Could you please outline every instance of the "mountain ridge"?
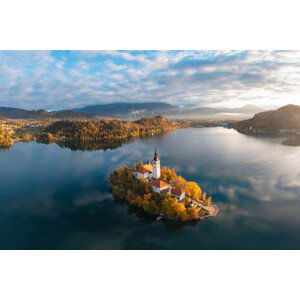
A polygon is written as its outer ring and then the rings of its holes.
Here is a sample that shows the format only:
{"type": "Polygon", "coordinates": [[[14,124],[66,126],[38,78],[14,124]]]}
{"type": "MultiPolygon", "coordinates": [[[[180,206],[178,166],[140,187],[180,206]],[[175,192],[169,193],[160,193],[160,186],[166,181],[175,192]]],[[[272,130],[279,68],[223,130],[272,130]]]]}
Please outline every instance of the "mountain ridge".
{"type": "Polygon", "coordinates": [[[4,118],[15,119],[38,119],[55,118],[60,119],[71,118],[69,119],[78,118],[87,118],[87,119],[96,117],[93,114],[73,111],[74,110],[67,110],[59,111],[47,112],[49,111],[43,109],[37,110],[30,110],[8,107],[0,107],[0,117],[4,118]]]}
{"type": "Polygon", "coordinates": [[[2,117],[14,119],[44,119],[48,118],[65,119],[74,119],[79,118],[87,119],[101,117],[112,117],[130,119],[138,119],[144,117],[149,117],[159,115],[163,115],[169,118],[179,118],[183,119],[202,118],[220,118],[225,117],[225,115],[241,119],[242,118],[253,116],[255,113],[263,111],[262,109],[253,105],[247,105],[237,108],[230,108],[196,107],[192,107],[188,106],[184,107],[180,107],[166,102],[143,102],[139,103],[116,103],[91,105],[80,108],[75,108],[67,110],[48,111],[43,109],[37,110],[31,110],[9,107],[0,107],[0,118],[2,117]]]}
{"type": "Polygon", "coordinates": [[[81,108],[74,108],[73,111],[92,113],[97,115],[106,116],[127,116],[131,117],[145,115],[152,115],[161,114],[167,111],[178,108],[177,106],[164,102],[152,102],[132,103],[128,103],[116,102],[118,103],[89,105],[81,108]]]}

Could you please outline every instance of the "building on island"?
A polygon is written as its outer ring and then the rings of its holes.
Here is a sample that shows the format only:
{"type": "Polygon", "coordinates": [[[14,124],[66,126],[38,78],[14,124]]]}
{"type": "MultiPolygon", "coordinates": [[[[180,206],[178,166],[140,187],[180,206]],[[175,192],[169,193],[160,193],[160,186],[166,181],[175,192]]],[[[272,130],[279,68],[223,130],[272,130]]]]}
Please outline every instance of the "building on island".
{"type": "Polygon", "coordinates": [[[135,170],[134,173],[135,178],[140,180],[142,178],[151,180],[154,179],[159,179],[161,174],[160,167],[160,162],[157,151],[157,148],[155,148],[154,159],[153,157],[152,163],[150,162],[135,170]]]}
{"type": "Polygon", "coordinates": [[[150,180],[150,184],[152,191],[156,193],[160,193],[164,192],[165,193],[170,192],[173,197],[175,197],[180,201],[184,200],[186,195],[184,191],[165,182],[160,179],[161,175],[160,164],[160,160],[158,155],[157,148],[155,148],[154,158],[153,158],[152,162],[149,162],[141,167],[135,170],[134,173],[135,178],[139,180],[143,179],[147,179],[150,180]]]}
{"type": "Polygon", "coordinates": [[[161,193],[163,191],[167,191],[172,187],[169,184],[159,179],[156,179],[152,181],[151,180],[150,184],[152,191],[156,193],[161,193]]]}
{"type": "Polygon", "coordinates": [[[151,170],[144,165],[145,166],[143,166],[135,171],[134,174],[135,178],[140,180],[140,179],[144,178],[145,179],[150,179],[148,180],[152,179],[153,173],[152,175],[153,169],[151,165],[151,170]]]}
{"type": "Polygon", "coordinates": [[[161,175],[160,168],[160,160],[158,156],[157,150],[157,146],[155,149],[155,150],[153,162],[152,161],[153,167],[153,178],[158,179],[159,179],[161,175]]]}
{"type": "Polygon", "coordinates": [[[185,192],[179,188],[176,187],[172,187],[170,191],[172,196],[176,197],[179,201],[182,201],[185,197],[185,192]]]}

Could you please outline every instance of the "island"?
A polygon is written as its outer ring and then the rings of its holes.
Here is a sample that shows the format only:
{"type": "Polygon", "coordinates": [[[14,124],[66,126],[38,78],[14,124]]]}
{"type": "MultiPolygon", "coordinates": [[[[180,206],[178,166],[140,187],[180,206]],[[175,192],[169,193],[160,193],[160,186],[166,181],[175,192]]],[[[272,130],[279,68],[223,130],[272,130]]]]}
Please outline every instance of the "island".
{"type": "Polygon", "coordinates": [[[140,161],[134,164],[133,169],[126,166],[120,168],[112,173],[109,179],[109,187],[115,199],[126,202],[130,205],[137,207],[149,214],[157,216],[157,219],[168,219],[182,222],[203,219],[207,217],[215,217],[219,210],[216,205],[212,203],[212,199],[206,193],[202,191],[199,185],[195,182],[186,181],[184,178],[176,174],[175,170],[165,166],[161,168],[159,156],[156,148],[152,162],[149,161],[144,164],[140,161]]]}

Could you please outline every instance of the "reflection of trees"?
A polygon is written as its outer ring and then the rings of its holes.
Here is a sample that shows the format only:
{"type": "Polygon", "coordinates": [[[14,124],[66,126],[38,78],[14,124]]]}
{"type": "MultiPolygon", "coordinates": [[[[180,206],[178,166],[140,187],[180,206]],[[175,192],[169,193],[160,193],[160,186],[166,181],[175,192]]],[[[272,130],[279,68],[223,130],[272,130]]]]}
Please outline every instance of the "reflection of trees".
{"type": "Polygon", "coordinates": [[[4,151],[8,150],[12,148],[12,146],[1,146],[0,148],[0,152],[3,151],[4,151]]]}
{"type": "Polygon", "coordinates": [[[288,146],[292,146],[297,147],[295,146],[300,146],[300,135],[298,134],[296,134],[291,137],[283,141],[282,144],[288,146]]]}
{"type": "MultiPolygon", "coordinates": [[[[85,151],[110,150],[112,150],[120,147],[124,144],[130,143],[138,139],[142,140],[143,139],[147,139],[148,137],[149,136],[145,136],[141,137],[132,137],[124,139],[99,140],[87,140],[73,139],[61,140],[61,141],[38,138],[40,139],[37,139],[37,143],[50,144],[54,142],[63,148],[67,148],[73,151],[78,151],[76,150],[85,151]]],[[[163,133],[161,134],[154,135],[157,136],[162,136],[165,134],[163,133]]]]}
{"type": "MultiPolygon", "coordinates": [[[[172,220],[164,218],[164,219],[158,221],[163,223],[165,228],[168,232],[175,232],[180,231],[186,227],[187,226],[195,227],[198,223],[198,220],[193,220],[185,221],[184,223],[180,221],[172,220]]],[[[147,213],[140,208],[135,206],[130,205],[127,210],[130,215],[133,215],[138,218],[142,222],[147,224],[151,224],[155,222],[159,222],[156,220],[158,216],[149,215],[151,214],[147,213]]]]}
{"type": "Polygon", "coordinates": [[[124,144],[133,141],[133,139],[123,139],[125,140],[121,140],[101,141],[87,141],[75,140],[61,141],[57,142],[58,145],[63,148],[67,148],[73,151],[79,150],[84,151],[106,150],[112,150],[120,147],[124,144]]]}

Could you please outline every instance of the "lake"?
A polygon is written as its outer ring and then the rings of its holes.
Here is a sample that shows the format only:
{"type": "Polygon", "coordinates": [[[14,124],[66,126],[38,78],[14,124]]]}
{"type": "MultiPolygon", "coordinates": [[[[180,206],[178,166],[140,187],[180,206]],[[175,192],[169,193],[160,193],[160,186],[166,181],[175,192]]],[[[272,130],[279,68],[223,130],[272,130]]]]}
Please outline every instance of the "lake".
{"type": "Polygon", "coordinates": [[[0,151],[0,249],[300,249],[300,147],[290,147],[282,145],[276,139],[245,136],[231,129],[217,128],[193,128],[176,130],[165,135],[140,139],[112,150],[82,151],[73,151],[67,148],[62,148],[55,144],[47,145],[35,143],[15,143],[11,149],[0,151]],[[155,145],[157,145],[162,165],[174,167],[177,173],[189,180],[198,182],[202,189],[208,193],[220,210],[216,218],[212,218],[186,225],[173,224],[163,221],[157,221],[128,207],[126,203],[119,203],[114,200],[108,189],[108,177],[113,170],[123,165],[131,165],[138,160],[152,160],[155,145]]]}

